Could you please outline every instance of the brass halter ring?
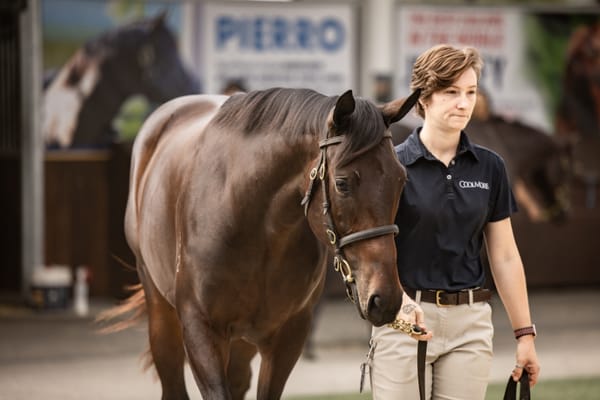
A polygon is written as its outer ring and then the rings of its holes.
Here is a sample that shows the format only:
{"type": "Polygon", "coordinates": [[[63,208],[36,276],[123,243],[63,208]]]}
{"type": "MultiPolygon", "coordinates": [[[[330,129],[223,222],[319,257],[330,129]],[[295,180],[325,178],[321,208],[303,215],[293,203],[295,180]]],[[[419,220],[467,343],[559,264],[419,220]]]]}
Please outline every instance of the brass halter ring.
{"type": "Polygon", "coordinates": [[[326,229],[326,233],[328,237],[330,244],[335,245],[337,241],[337,237],[334,231],[330,229],[326,229]]]}
{"type": "Polygon", "coordinates": [[[352,271],[348,262],[344,259],[338,256],[334,256],[333,265],[335,271],[341,274],[345,283],[354,283],[354,278],[352,274],[352,271]]]}

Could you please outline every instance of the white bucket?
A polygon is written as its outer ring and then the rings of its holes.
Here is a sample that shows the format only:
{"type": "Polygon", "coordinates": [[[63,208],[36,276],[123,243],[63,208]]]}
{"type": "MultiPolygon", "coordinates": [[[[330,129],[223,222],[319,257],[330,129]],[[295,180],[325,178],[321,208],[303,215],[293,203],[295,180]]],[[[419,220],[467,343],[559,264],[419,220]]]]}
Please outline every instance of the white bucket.
{"type": "Polygon", "coordinates": [[[40,309],[62,309],[67,308],[70,300],[70,294],[73,278],[71,268],[63,265],[54,265],[50,266],[43,266],[34,268],[31,280],[31,301],[33,306],[40,309]]]}

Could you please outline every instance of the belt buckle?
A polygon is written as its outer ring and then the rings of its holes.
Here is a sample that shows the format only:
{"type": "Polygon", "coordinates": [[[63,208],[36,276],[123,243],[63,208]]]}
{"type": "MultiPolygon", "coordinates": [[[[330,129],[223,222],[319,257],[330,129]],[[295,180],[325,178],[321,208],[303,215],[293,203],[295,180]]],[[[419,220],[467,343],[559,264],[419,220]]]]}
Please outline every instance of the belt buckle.
{"type": "Polygon", "coordinates": [[[444,304],[440,303],[441,298],[441,294],[445,291],[442,290],[436,290],[435,295],[435,302],[436,306],[441,307],[448,307],[449,305],[444,304]]]}

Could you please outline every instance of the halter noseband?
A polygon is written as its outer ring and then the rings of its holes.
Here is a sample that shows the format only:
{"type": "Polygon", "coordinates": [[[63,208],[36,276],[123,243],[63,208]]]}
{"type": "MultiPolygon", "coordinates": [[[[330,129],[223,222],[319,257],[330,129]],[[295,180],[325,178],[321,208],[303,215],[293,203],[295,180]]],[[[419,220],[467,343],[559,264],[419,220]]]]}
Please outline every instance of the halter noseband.
{"type": "MultiPolygon", "coordinates": [[[[358,301],[358,295],[355,280],[350,266],[343,253],[343,247],[355,242],[389,234],[393,233],[395,235],[400,231],[397,225],[386,225],[355,232],[340,238],[336,230],[332,215],[330,211],[330,206],[327,182],[327,147],[333,145],[341,143],[344,135],[340,135],[324,139],[319,142],[320,154],[319,160],[316,166],[310,171],[310,183],[301,204],[304,208],[305,217],[307,215],[316,179],[321,180],[323,195],[323,213],[326,217],[326,232],[330,243],[334,248],[335,253],[333,262],[334,270],[340,273],[346,286],[346,292],[348,297],[356,306],[361,317],[365,318],[358,301]]],[[[388,131],[382,138],[391,138],[391,134],[388,131]]]]}

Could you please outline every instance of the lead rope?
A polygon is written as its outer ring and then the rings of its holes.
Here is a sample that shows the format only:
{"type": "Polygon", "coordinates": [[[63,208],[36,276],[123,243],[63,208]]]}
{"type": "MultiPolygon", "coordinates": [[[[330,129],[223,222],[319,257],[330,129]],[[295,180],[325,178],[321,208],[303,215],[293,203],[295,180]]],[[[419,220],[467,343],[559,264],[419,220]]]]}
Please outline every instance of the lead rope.
{"type": "Polygon", "coordinates": [[[420,400],[425,400],[425,367],[427,348],[427,341],[418,340],[417,357],[417,366],[418,380],[419,394],[420,400]]]}
{"type": "MultiPolygon", "coordinates": [[[[425,388],[425,372],[427,348],[427,341],[418,340],[417,355],[417,371],[419,394],[419,400],[425,400],[426,393],[425,388]]],[[[369,368],[369,373],[372,389],[372,378],[371,374],[376,342],[375,343],[372,338],[369,343],[369,348],[365,362],[361,363],[360,368],[361,373],[360,377],[359,392],[362,393],[364,385],[364,380],[367,367],[369,368]]],[[[505,398],[504,400],[514,400],[505,398]]]]}

